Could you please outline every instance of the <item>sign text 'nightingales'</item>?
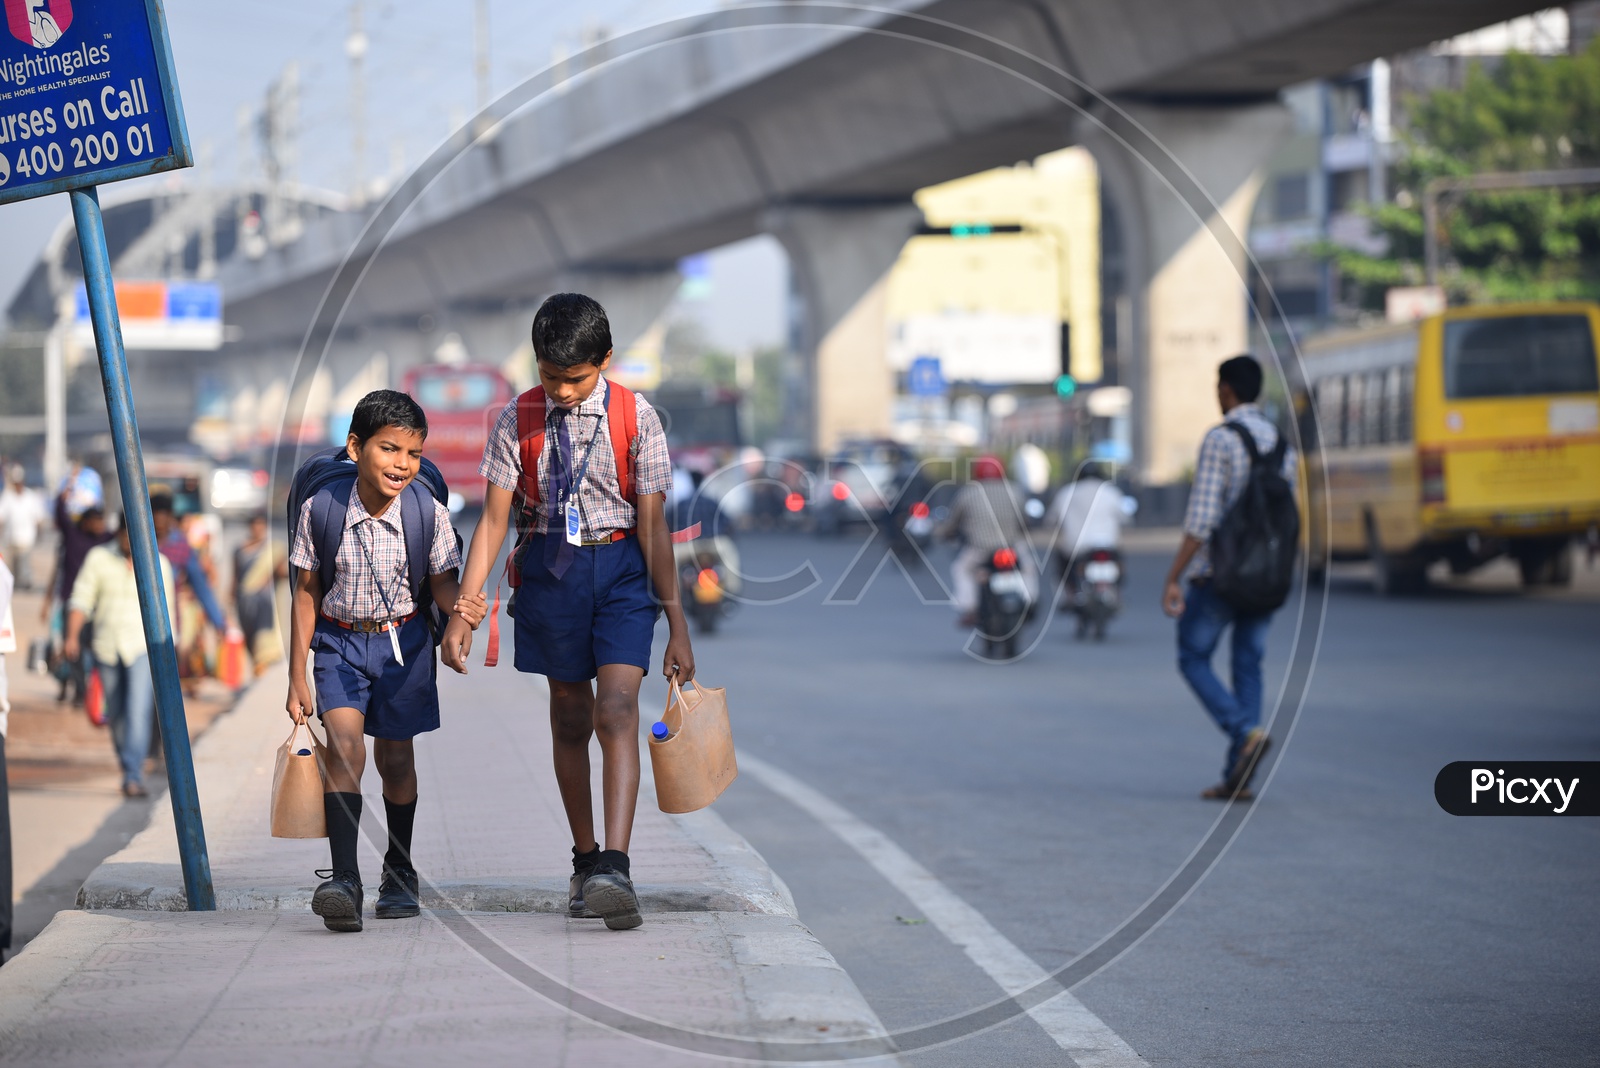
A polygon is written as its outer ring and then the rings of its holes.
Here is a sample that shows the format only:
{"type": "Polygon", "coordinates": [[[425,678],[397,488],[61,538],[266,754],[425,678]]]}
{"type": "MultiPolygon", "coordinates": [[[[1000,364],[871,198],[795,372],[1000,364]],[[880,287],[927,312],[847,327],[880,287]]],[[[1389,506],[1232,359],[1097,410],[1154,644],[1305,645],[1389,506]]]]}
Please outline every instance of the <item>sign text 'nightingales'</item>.
{"type": "Polygon", "coordinates": [[[89,66],[101,66],[111,63],[111,52],[108,45],[81,45],[76,49],[13,60],[0,60],[0,81],[20,86],[26,85],[31,79],[53,75],[69,76],[89,66]]]}

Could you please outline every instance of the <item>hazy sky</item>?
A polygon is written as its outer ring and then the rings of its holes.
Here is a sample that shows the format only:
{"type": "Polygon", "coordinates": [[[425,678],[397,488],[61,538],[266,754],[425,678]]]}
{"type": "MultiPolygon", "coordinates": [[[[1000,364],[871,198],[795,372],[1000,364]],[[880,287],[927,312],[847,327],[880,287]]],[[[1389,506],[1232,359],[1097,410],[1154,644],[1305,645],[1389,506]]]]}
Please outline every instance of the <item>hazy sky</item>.
{"type": "MultiPolygon", "coordinates": [[[[258,114],[268,86],[294,61],[301,86],[297,179],[311,185],[348,191],[354,180],[351,67],[347,52],[354,5],[348,0],[166,0],[165,6],[185,112],[198,166],[194,171],[139,180],[148,182],[193,181],[207,175],[222,185],[259,167],[253,134],[240,132],[240,114],[258,114]]],[[[369,179],[417,162],[475,109],[474,38],[475,0],[364,0],[359,7],[368,44],[365,60],[366,149],[360,171],[369,179]]],[[[540,71],[559,53],[575,53],[598,31],[614,34],[717,7],[714,0],[489,0],[492,97],[540,71]]],[[[713,341],[729,348],[779,341],[783,332],[784,260],[773,242],[758,239],[712,257],[712,297],[684,309],[704,320],[713,341]]],[[[0,308],[7,303],[52,231],[69,214],[65,195],[0,207],[0,308]]]]}

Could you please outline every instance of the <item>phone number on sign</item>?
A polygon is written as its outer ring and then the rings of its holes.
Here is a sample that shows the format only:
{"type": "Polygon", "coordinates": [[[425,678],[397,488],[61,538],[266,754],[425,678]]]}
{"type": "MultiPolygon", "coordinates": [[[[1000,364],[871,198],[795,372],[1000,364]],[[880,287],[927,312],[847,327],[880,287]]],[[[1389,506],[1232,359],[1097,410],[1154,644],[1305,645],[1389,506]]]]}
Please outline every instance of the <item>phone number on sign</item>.
{"type": "Polygon", "coordinates": [[[122,129],[93,130],[103,116],[108,124],[148,114],[150,109],[142,78],[134,78],[124,89],[110,84],[100,90],[98,104],[90,97],[62,104],[59,120],[54,106],[0,115],[0,146],[33,140],[32,145],[18,145],[14,155],[8,146],[0,148],[0,186],[9,182],[13,176],[36,180],[67,172],[75,172],[118,161],[125,152],[130,159],[155,153],[158,147],[149,122],[136,122],[122,129]],[[61,133],[82,129],[82,133],[68,138],[64,146],[59,140],[44,141],[61,133]]]}

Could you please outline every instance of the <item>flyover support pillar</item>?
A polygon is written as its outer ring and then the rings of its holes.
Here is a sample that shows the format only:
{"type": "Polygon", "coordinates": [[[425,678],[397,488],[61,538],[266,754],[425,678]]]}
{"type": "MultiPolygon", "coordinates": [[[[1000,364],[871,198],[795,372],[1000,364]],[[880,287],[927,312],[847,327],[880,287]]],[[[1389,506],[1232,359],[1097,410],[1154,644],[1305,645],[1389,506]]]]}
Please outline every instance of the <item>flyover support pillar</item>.
{"type": "Polygon", "coordinates": [[[1219,362],[1249,350],[1246,240],[1251,211],[1261,184],[1261,169],[1291,127],[1287,108],[1272,102],[1219,106],[1127,104],[1118,112],[1107,109],[1080,120],[1078,140],[1093,152],[1101,172],[1102,194],[1116,212],[1122,227],[1132,338],[1118,338],[1123,383],[1133,388],[1133,477],[1144,490],[1152,521],[1172,521],[1184,503],[1181,482],[1205,430],[1219,419],[1214,376],[1219,362]]]}
{"type": "MultiPolygon", "coordinates": [[[[763,225],[783,246],[789,258],[792,279],[791,346],[801,362],[800,382],[789,402],[786,421],[813,451],[823,452],[835,443],[830,439],[845,431],[867,431],[875,420],[859,412],[847,418],[830,419],[830,412],[843,397],[865,398],[882,410],[880,420],[886,430],[893,389],[888,370],[882,362],[883,343],[854,345],[850,338],[830,336],[869,295],[881,292],[877,287],[923,219],[919,209],[909,201],[841,201],[784,205],[768,210],[763,225]]],[[[865,321],[836,332],[851,335],[872,329],[865,321]]],[[[881,299],[864,311],[882,318],[881,299]]]]}

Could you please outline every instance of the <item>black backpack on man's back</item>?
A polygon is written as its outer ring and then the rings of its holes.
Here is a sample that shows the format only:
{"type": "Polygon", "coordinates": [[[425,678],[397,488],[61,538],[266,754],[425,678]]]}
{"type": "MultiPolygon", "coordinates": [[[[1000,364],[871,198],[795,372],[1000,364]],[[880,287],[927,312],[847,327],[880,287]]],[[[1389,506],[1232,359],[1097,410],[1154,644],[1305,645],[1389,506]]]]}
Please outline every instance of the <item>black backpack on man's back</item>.
{"type": "MultiPolygon", "coordinates": [[[[343,446],[315,454],[302,463],[291,482],[288,504],[288,532],[292,542],[305,500],[312,500],[311,530],[320,565],[320,577],[324,594],[331,588],[335,577],[335,558],[342,541],[350,497],[355,488],[356,468],[343,446]]],[[[436,529],[436,516],[432,501],[448,504],[448,486],[434,462],[423,457],[418,472],[392,507],[400,507],[407,555],[409,584],[416,607],[428,622],[436,647],[441,641],[447,619],[433,600],[427,572],[436,529]]],[[[458,547],[462,544],[459,532],[454,532],[458,547]]]]}
{"type": "Polygon", "coordinates": [[[1268,456],[1263,458],[1250,431],[1238,422],[1224,422],[1225,426],[1239,435],[1251,460],[1246,486],[1213,531],[1209,544],[1215,591],[1239,612],[1250,616],[1274,611],[1287,600],[1292,584],[1295,560],[1299,543],[1300,515],[1292,486],[1282,473],[1286,449],[1283,433],[1268,456]]]}

